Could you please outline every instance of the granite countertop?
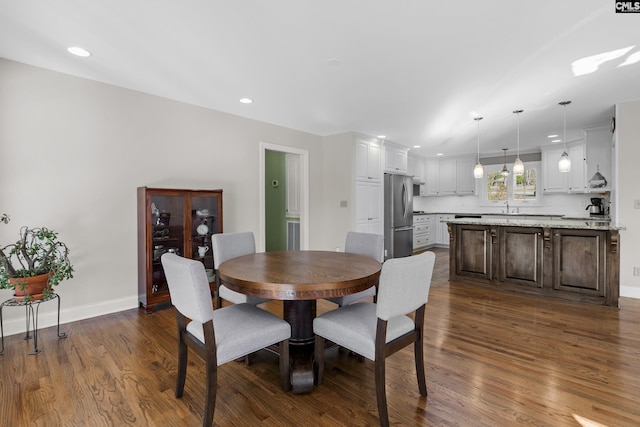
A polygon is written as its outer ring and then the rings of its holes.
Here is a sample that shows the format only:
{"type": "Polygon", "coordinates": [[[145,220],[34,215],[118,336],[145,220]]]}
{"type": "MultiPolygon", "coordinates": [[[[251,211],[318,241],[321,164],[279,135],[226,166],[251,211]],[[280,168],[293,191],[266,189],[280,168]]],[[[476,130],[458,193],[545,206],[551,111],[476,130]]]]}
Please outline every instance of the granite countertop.
{"type": "Polygon", "coordinates": [[[481,212],[454,212],[432,211],[427,212],[423,211],[414,211],[412,215],[432,215],[436,214],[457,215],[473,215],[490,216],[494,216],[533,217],[537,216],[544,217],[556,217],[560,218],[565,216],[561,214],[537,213],[503,213],[493,212],[489,213],[481,212]]]}
{"type": "Polygon", "coordinates": [[[512,219],[490,218],[460,218],[458,219],[450,219],[444,222],[455,224],[482,225],[512,226],[529,227],[553,228],[576,229],[584,229],[608,231],[611,230],[625,230],[625,227],[613,225],[608,221],[596,220],[590,218],[578,219],[537,220],[533,219],[512,219]]]}

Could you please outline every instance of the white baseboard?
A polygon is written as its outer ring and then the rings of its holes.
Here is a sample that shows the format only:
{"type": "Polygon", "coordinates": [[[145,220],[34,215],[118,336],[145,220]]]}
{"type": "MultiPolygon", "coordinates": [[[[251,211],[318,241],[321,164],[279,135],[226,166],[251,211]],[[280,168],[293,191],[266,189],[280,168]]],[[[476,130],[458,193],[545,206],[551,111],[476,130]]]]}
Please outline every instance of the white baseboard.
{"type": "MultiPolygon", "coordinates": [[[[74,307],[65,309],[63,303],[60,313],[60,325],[64,324],[90,318],[135,308],[139,306],[139,302],[137,296],[115,300],[111,300],[95,304],[74,307]]],[[[13,317],[7,321],[6,316],[8,310],[20,310],[25,314],[25,307],[3,307],[3,314],[4,320],[3,325],[4,337],[20,333],[24,333],[26,329],[26,321],[24,314],[21,316],[13,317]]],[[[57,310],[49,308],[45,311],[45,304],[55,307],[56,301],[42,303],[42,309],[39,315],[38,322],[38,330],[57,325],[57,310]]]]}

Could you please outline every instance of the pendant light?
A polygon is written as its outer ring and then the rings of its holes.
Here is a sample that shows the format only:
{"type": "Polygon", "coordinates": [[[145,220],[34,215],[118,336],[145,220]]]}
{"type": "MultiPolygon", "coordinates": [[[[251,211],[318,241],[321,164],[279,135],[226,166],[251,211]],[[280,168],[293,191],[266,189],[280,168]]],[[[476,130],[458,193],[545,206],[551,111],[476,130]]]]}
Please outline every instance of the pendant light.
{"type": "Polygon", "coordinates": [[[480,120],[484,119],[482,117],[477,117],[473,119],[477,122],[477,162],[474,168],[473,172],[475,179],[479,179],[483,178],[484,172],[483,166],[480,162],[479,146],[480,144],[480,120]]]}
{"type": "Polygon", "coordinates": [[[558,163],[559,172],[566,173],[570,172],[571,168],[571,161],[567,153],[566,136],[566,106],[572,102],[570,101],[564,101],[559,103],[559,105],[563,106],[563,119],[564,133],[563,138],[564,146],[564,150],[558,163]]]}
{"type": "Polygon", "coordinates": [[[509,148],[505,148],[501,149],[504,151],[504,163],[502,171],[500,172],[502,176],[506,178],[508,176],[510,172],[508,170],[506,166],[506,152],[508,149],[509,148]]]}
{"type": "Polygon", "coordinates": [[[516,110],[512,112],[515,113],[517,117],[517,156],[514,162],[513,167],[513,172],[515,176],[520,176],[524,174],[524,165],[519,156],[519,116],[524,110],[516,110]]]}

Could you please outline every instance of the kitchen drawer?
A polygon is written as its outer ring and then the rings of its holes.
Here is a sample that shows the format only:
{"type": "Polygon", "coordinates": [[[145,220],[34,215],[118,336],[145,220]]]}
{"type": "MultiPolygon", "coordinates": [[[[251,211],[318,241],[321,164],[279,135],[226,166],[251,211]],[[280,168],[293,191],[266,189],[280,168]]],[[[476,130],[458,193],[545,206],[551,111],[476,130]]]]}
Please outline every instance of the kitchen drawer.
{"type": "Polygon", "coordinates": [[[421,248],[427,246],[429,242],[428,233],[425,237],[424,235],[416,238],[414,238],[414,249],[421,248]]]}
{"type": "Polygon", "coordinates": [[[413,218],[413,224],[416,225],[422,223],[429,222],[430,218],[430,216],[428,215],[414,215],[413,218]]]}
{"type": "Polygon", "coordinates": [[[418,224],[414,226],[414,236],[415,236],[423,234],[428,234],[429,230],[429,224],[418,224]]]}

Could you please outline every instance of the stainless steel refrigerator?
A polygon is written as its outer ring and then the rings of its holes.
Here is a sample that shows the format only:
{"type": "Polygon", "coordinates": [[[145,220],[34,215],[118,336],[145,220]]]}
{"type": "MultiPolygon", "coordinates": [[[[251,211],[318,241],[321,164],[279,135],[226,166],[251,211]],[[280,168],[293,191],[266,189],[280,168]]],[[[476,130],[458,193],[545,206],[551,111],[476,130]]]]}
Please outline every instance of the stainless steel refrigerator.
{"type": "Polygon", "coordinates": [[[392,174],[384,174],[384,227],[385,249],[385,259],[403,257],[412,255],[413,251],[413,182],[411,176],[392,174]]]}

